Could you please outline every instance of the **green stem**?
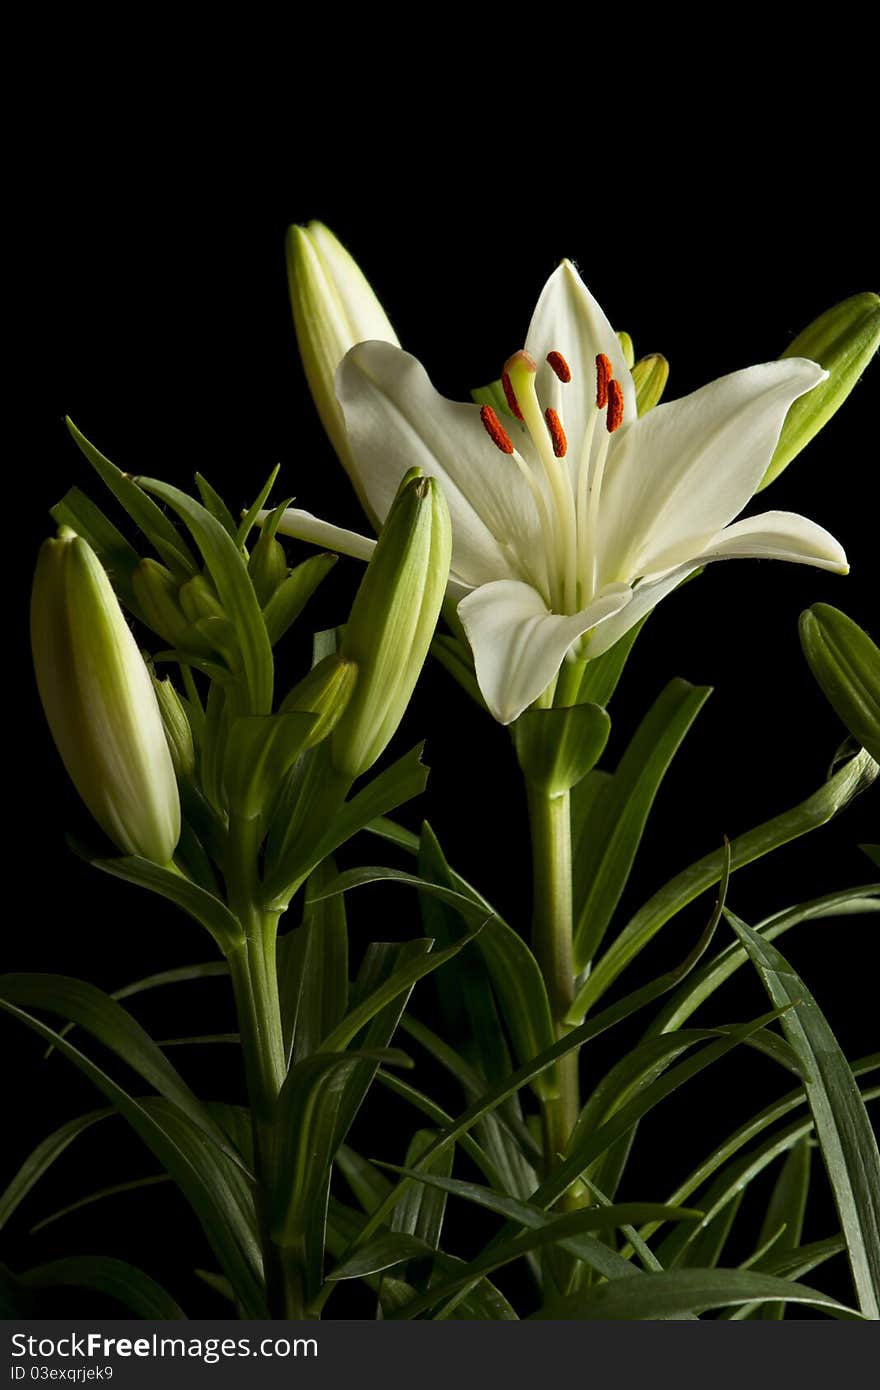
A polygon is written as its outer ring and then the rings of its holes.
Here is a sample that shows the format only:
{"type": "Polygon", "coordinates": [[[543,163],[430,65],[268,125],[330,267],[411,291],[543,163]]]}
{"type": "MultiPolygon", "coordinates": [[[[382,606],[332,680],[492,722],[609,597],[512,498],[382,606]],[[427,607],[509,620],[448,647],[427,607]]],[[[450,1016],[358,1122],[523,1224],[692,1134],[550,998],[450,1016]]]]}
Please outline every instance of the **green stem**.
{"type": "MultiPolygon", "coordinates": [[[[568,1031],[564,1020],[573,1000],[574,987],[570,804],[569,792],[552,797],[528,780],[527,787],[533,858],[533,947],[545,981],[557,1037],[562,1037],[568,1031]]],[[[580,1102],[577,1052],[572,1052],[559,1061],[560,1096],[543,1104],[545,1167],[548,1171],[555,1165],[557,1154],[564,1151],[579,1114],[580,1102]]]]}
{"type": "Polygon", "coordinates": [[[553,702],[556,707],[569,707],[577,704],[586,664],[585,660],[580,658],[572,659],[565,658],[559,672],[553,702]]]}

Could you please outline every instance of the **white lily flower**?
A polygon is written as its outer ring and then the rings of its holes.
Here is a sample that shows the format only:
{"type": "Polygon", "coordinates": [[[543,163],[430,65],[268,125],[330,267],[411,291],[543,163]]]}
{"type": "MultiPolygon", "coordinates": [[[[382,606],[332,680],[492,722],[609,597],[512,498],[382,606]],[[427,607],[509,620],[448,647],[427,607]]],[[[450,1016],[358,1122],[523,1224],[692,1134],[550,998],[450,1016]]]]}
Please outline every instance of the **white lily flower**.
{"type": "MultiPolygon", "coordinates": [[[[524,350],[509,358],[503,378],[510,412],[502,421],[491,407],[452,402],[437,393],[418,360],[386,342],[362,342],[346,354],[335,384],[361,493],[373,515],[385,519],[405,470],[415,466],[441,480],[454,529],[450,588],[473,651],[479,688],[497,720],[509,724],[540,696],[555,678],[567,654],[592,659],[605,651],[690,574],[711,560],[751,556],[783,559],[847,573],[847,558],[834,536],[798,514],[774,511],[734,522],[760,486],[791,403],[828,375],[812,361],[792,357],[732,373],[684,398],[637,417],[634,385],[617,336],[571,263],[564,260],[546,284],[533,315],[524,350]]],[[[369,540],[291,508],[280,530],[365,559],[373,546],[369,540]]]]}

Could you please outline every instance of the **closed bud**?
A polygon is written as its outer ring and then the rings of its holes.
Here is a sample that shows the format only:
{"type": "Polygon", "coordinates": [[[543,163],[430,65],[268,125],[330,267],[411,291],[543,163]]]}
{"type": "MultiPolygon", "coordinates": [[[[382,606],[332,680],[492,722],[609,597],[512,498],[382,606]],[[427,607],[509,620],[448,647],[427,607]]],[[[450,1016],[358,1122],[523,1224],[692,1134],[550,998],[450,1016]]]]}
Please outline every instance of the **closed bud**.
{"type": "Polygon", "coordinates": [[[629,368],[633,368],[635,360],[635,354],[633,341],[631,336],[628,332],[622,331],[618,331],[617,336],[626,363],[629,368]]]}
{"type": "Polygon", "coordinates": [[[170,572],[165,566],[150,558],[140,560],[132,575],[132,586],[146,623],[156,633],[175,646],[182,645],[188,622],[183,612],[178,598],[179,586],[170,572]]]}
{"type": "Polygon", "coordinates": [[[164,865],[171,860],[180,834],[180,808],[174,770],[151,677],[114,594],[110,581],[90,545],[63,526],[57,539],[47,540],[41,548],[32,591],[31,620],[32,649],[39,693],[56,745],[80,796],[108,835],[124,851],[164,865]]]}
{"type": "Polygon", "coordinates": [[[192,777],[195,765],[195,753],[191,726],[182,702],[170,679],[159,679],[153,676],[153,684],[174,769],[178,779],[192,777]]]}
{"type": "Polygon", "coordinates": [[[188,622],[195,623],[205,618],[220,618],[225,619],[226,615],[213,586],[203,575],[196,575],[181,586],[179,593],[180,605],[188,622]]]}
{"type": "Polygon", "coordinates": [[[287,577],[288,569],[285,552],[279,542],[266,531],[263,531],[249,558],[248,571],[261,607],[266,605],[287,577]]]}
{"type": "Polygon", "coordinates": [[[788,411],[774,455],[762,481],[759,491],[772,482],[823,427],[844,402],[880,345],[880,296],[867,292],[846,299],[821,315],[788,346],[782,356],[810,358],[827,371],[827,378],[795,401],[788,411]]]}
{"type": "Polygon", "coordinates": [[[313,747],[329,735],[339,722],[348,705],[354,691],[358,673],[356,664],[339,653],[329,655],[317,663],[303,680],[290,691],[280,706],[279,713],[300,712],[317,714],[318,718],[311,730],[305,748],[313,747]]]}
{"type": "Polygon", "coordinates": [[[800,616],[800,635],[802,648],[814,676],[834,710],[855,738],[876,762],[880,763],[880,650],[864,630],[843,612],[827,604],[817,603],[800,616]]]}
{"type": "Polygon", "coordinates": [[[399,341],[376,296],[355,261],[323,224],[313,221],[306,226],[291,226],[287,238],[287,261],[289,289],[298,344],[309,386],[325,429],[342,463],[352,477],[351,459],[343,416],[335,395],[334,381],[337,368],[348,351],[361,341],[380,340],[399,346],[399,341]]]}
{"type": "Polygon", "coordinates": [[[640,416],[645,414],[657,405],[661,399],[668,379],[669,367],[667,359],[660,354],[652,354],[639,360],[632,369],[632,376],[636,394],[637,411],[640,416]]]}
{"type": "Polygon", "coordinates": [[[357,594],[343,636],[341,654],[358,666],[358,679],[352,697],[331,738],[331,756],[336,769],[353,780],[375,763],[394,733],[407,706],[430,645],[446,589],[451,553],[451,526],[447,506],[435,478],[407,475],[387,518],[357,594]]]}

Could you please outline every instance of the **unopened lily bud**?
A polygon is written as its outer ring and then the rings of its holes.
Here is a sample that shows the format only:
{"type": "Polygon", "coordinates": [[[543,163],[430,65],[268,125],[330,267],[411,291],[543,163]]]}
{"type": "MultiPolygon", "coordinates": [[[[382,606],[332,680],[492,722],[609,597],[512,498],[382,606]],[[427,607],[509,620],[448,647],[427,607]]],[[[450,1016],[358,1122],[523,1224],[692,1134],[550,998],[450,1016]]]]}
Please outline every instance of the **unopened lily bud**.
{"type": "Polygon", "coordinates": [[[132,573],[132,586],[147,625],[174,646],[182,645],[189,623],[183,612],[178,598],[179,586],[170,572],[165,566],[149,557],[141,560],[132,573]]]}
{"type": "Polygon", "coordinates": [[[762,481],[759,491],[772,482],[823,427],[844,402],[880,345],[880,295],[864,293],[848,298],[827,311],[807,327],[786,349],[782,357],[810,358],[827,371],[827,378],[793,403],[788,412],[774,455],[762,481]]]}
{"type": "Polygon", "coordinates": [[[338,724],[348,705],[354,691],[358,673],[356,664],[339,653],[329,655],[315,665],[305,678],[290,691],[280,706],[280,713],[299,711],[318,715],[305,747],[313,747],[329,735],[338,724]]]}
{"type": "Polygon", "coordinates": [[[153,676],[153,685],[160,711],[170,754],[176,775],[180,779],[192,776],[195,764],[195,753],[191,726],[182,702],[170,679],[159,679],[153,676]]]}
{"type": "Polygon", "coordinates": [[[451,555],[451,525],[446,502],[435,479],[408,475],[391,509],[355,599],[343,636],[341,654],[358,665],[358,680],[350,702],[331,739],[331,757],[337,770],[353,779],[371,767],[394,734],[408,704],[431,641],[445,593],[451,555]]]}
{"type": "Polygon", "coordinates": [[[265,606],[287,577],[288,573],[287,559],[282,545],[264,530],[250,556],[248,564],[248,571],[261,607],[265,606]]]}
{"type": "Polygon", "coordinates": [[[637,409],[639,416],[644,415],[658,404],[662,397],[669,376],[669,365],[667,359],[660,354],[652,354],[639,360],[632,369],[632,375],[635,388],[637,409]]]}
{"type": "Polygon", "coordinates": [[[843,612],[827,604],[817,603],[800,616],[800,635],[802,648],[814,676],[832,707],[855,738],[876,761],[880,764],[880,650],[865,631],[843,612]]]}
{"type": "Polygon", "coordinates": [[[56,539],[47,540],[41,548],[32,591],[31,620],[32,649],[39,693],[56,745],[78,792],[105,831],[123,851],[163,864],[170,862],[180,834],[180,807],[174,770],[151,677],[102,566],[90,545],[65,526],[56,539]]]}
{"type": "Polygon", "coordinates": [[[190,623],[195,623],[204,618],[226,618],[226,614],[212,585],[203,575],[196,575],[180,587],[179,594],[180,605],[185,616],[190,623]]]}
{"type": "Polygon", "coordinates": [[[635,361],[635,354],[633,341],[631,336],[628,332],[622,331],[618,331],[617,336],[625,360],[628,367],[632,369],[635,361]]]}
{"type": "Polygon", "coordinates": [[[325,429],[339,457],[351,477],[350,454],[343,416],[335,395],[334,374],[348,351],[361,341],[380,340],[399,346],[399,341],[383,309],[360,268],[327,227],[316,221],[304,226],[291,226],[287,236],[287,261],[289,289],[298,344],[309,386],[325,429]]]}

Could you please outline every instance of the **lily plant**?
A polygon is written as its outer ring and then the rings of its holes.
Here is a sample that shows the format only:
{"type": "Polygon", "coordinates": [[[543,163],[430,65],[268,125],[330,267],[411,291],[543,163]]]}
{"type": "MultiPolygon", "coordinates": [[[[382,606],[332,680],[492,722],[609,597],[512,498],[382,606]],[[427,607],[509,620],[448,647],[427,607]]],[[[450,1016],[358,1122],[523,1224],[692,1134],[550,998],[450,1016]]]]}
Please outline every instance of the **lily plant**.
{"type": "MultiPolygon", "coordinates": [[[[380,529],[406,470],[415,465],[439,479],[448,501],[454,531],[449,589],[473,653],[479,689],[496,720],[508,725],[548,692],[564,663],[569,680],[621,638],[689,575],[713,560],[753,557],[783,559],[846,574],[847,559],[839,542],[817,523],[795,513],[774,510],[736,520],[762,484],[791,404],[827,379],[828,373],[810,359],[791,356],[731,373],[688,396],[638,415],[635,384],[620,339],[571,262],[564,260],[542,290],[522,349],[507,359],[502,377],[504,408],[448,400],[436,391],[420,362],[389,340],[355,343],[336,370],[336,393],[348,433],[344,461],[371,521],[380,529]]],[[[282,517],[280,531],[362,558],[369,556],[373,541],[291,507],[282,517]]]]}

